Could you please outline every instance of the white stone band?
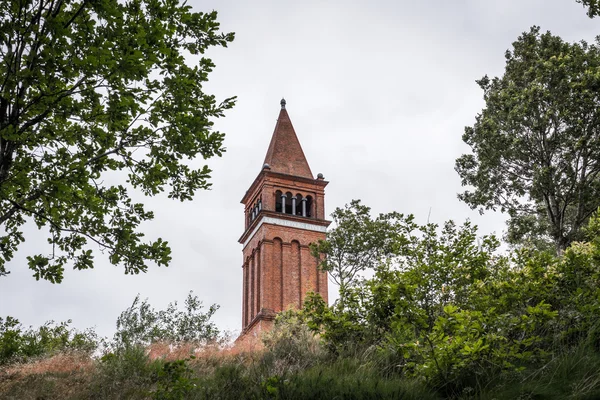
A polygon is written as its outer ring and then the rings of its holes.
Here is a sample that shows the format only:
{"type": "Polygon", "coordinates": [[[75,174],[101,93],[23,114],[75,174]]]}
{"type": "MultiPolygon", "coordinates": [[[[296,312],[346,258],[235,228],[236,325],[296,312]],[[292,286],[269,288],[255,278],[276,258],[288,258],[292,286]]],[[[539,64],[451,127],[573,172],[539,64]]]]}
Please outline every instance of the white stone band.
{"type": "Polygon", "coordinates": [[[254,236],[260,227],[264,224],[270,224],[289,227],[305,230],[320,232],[327,232],[327,227],[319,225],[309,223],[294,221],[287,220],[271,217],[265,217],[261,219],[258,225],[254,228],[252,232],[244,242],[242,247],[245,248],[249,242],[254,236]]]}

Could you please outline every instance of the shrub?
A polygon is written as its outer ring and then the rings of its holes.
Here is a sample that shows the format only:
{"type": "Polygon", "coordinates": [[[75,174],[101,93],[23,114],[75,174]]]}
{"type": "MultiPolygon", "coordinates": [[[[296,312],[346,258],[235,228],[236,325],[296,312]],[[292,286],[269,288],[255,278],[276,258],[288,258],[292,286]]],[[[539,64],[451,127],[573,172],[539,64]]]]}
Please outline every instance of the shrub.
{"type": "Polygon", "coordinates": [[[269,350],[264,353],[265,361],[273,365],[276,374],[280,375],[288,372],[292,372],[304,369],[321,360],[324,352],[320,345],[319,340],[306,324],[301,313],[295,310],[288,310],[281,313],[276,317],[273,328],[268,332],[264,333],[262,338],[265,348],[269,350]]]}
{"type": "Polygon", "coordinates": [[[219,332],[215,324],[209,320],[218,309],[217,305],[210,306],[208,310],[203,312],[203,303],[190,291],[185,301],[185,307],[183,311],[179,310],[177,302],[170,303],[166,310],[155,311],[149,304],[148,300],[140,301],[139,294],[134,300],[131,306],[121,313],[117,321],[117,330],[110,347],[117,348],[140,345],[146,346],[156,342],[204,344],[217,339],[219,332]]]}
{"type": "Polygon", "coordinates": [[[158,400],[181,400],[186,399],[197,386],[198,379],[193,376],[193,372],[187,364],[187,360],[177,360],[170,362],[165,362],[162,367],[158,372],[157,377],[157,387],[153,394],[153,399],[158,400]]]}
{"type": "Polygon", "coordinates": [[[4,319],[0,318],[0,365],[18,361],[25,361],[33,357],[48,356],[61,351],[76,351],[90,354],[96,349],[98,342],[97,334],[91,329],[80,331],[69,327],[71,320],[57,324],[51,320],[37,329],[30,327],[26,330],[17,319],[8,316],[4,319]]]}
{"type": "Polygon", "coordinates": [[[338,356],[346,354],[348,348],[368,349],[375,347],[370,360],[384,373],[420,379],[446,396],[462,395],[466,389],[478,393],[502,374],[519,374],[543,365],[585,343],[592,349],[600,346],[600,218],[597,214],[589,222],[587,242],[574,243],[560,256],[523,247],[503,256],[495,254],[500,242],[493,237],[477,238],[477,228],[467,223],[460,227],[449,221],[441,229],[435,224],[420,226],[407,224],[399,233],[397,251],[381,259],[372,277],[358,282],[346,289],[343,303],[338,302],[330,307],[316,297],[308,297],[304,307],[304,316],[310,329],[320,334],[330,352],[338,356]]]}

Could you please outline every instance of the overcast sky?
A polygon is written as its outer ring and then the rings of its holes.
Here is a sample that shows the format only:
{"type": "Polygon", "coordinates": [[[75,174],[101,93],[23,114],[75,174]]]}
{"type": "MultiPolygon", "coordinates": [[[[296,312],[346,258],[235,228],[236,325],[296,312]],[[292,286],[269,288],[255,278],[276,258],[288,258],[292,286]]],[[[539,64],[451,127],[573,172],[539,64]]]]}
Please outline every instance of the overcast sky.
{"type": "Polygon", "coordinates": [[[568,41],[591,40],[600,32],[600,20],[588,20],[583,8],[573,0],[345,1],[189,1],[197,11],[217,10],[224,31],[235,31],[236,38],[229,48],[212,50],[209,54],[217,66],[205,88],[219,99],[238,95],[238,103],[215,127],[226,133],[226,152],[222,158],[207,161],[213,170],[213,190],[198,192],[192,202],[181,203],[158,197],[144,200],[157,218],[142,227],[149,238],[161,237],[171,244],[174,256],[170,268],[150,266],[148,274],[124,275],[122,268],[111,266],[102,254],[96,253],[96,269],[85,271],[66,270],[64,283],[57,285],[33,279],[24,259],[47,246],[44,234],[33,227],[26,228],[26,242],[7,267],[13,272],[0,280],[0,318],[11,314],[25,324],[37,326],[48,320],[62,321],[72,318],[75,328],[95,327],[100,335],[113,335],[117,316],[129,306],[138,292],[159,310],[175,299],[182,302],[191,289],[207,304],[218,303],[221,307],[214,319],[221,329],[232,331],[241,329],[242,247],[237,241],[242,233],[244,222],[241,198],[259,172],[278,116],[282,96],[313,173],[323,173],[330,183],[326,190],[326,214],[354,199],[360,199],[376,213],[394,211],[415,214],[418,222],[425,222],[431,209],[430,222],[473,220],[483,234],[504,232],[504,216],[491,213],[481,216],[456,199],[461,183],[454,169],[454,160],[470,149],[461,141],[464,125],[470,125],[483,106],[482,93],[474,81],[486,74],[497,77],[504,71],[504,53],[523,31],[536,24],[568,41]]]}

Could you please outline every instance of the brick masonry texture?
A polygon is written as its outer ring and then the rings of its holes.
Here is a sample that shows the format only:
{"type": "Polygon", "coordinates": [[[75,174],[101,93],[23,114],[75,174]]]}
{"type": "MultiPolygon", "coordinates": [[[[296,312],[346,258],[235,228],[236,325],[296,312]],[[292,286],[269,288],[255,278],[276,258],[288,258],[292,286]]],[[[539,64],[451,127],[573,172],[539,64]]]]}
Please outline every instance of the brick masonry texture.
{"type": "Polygon", "coordinates": [[[313,179],[313,176],[286,109],[282,107],[264,162],[270,165],[274,172],[279,172],[285,174],[313,179]]]}
{"type": "Polygon", "coordinates": [[[245,230],[239,241],[243,244],[243,262],[242,335],[256,336],[271,327],[275,314],[291,307],[300,308],[305,300],[306,293],[312,291],[319,294],[327,301],[327,274],[318,270],[318,259],[310,254],[309,245],[325,238],[324,230],[329,224],[324,215],[324,189],[327,183],[322,177],[314,179],[311,172],[286,110],[282,108],[265,160],[268,165],[263,168],[242,199],[245,209],[245,230]],[[277,195],[288,193],[287,201],[291,201],[291,197],[297,197],[297,214],[301,208],[301,199],[310,199],[305,204],[310,205],[306,216],[288,214],[276,210],[277,195]],[[267,216],[286,223],[293,226],[274,225],[263,220],[267,216]],[[308,223],[313,229],[304,229],[308,223]]]}

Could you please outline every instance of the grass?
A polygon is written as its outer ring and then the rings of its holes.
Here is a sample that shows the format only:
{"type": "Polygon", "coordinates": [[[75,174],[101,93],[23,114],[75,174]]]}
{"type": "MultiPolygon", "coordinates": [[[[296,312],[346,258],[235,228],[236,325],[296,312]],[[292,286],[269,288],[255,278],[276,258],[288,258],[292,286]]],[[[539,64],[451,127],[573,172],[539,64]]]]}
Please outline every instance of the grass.
{"type": "Polygon", "coordinates": [[[275,399],[321,398],[326,399],[435,399],[439,398],[416,382],[404,380],[383,378],[372,367],[366,367],[357,359],[326,360],[315,354],[319,359],[304,369],[289,368],[285,359],[277,358],[267,351],[242,352],[229,350],[203,352],[185,362],[179,372],[174,375],[165,374],[168,365],[174,365],[166,356],[160,357],[148,349],[131,348],[117,355],[79,363],[67,363],[73,368],[65,368],[65,360],[73,356],[61,355],[3,368],[0,372],[0,399],[34,399],[38,400],[67,399],[228,399],[236,400],[270,398],[275,399]],[[177,385],[185,386],[184,393],[177,393],[177,385]]]}
{"type": "Polygon", "coordinates": [[[506,400],[520,399],[524,400],[535,399],[560,399],[595,400],[600,399],[600,353],[586,346],[580,346],[571,351],[554,358],[547,364],[528,369],[518,374],[509,374],[499,377],[497,384],[488,388],[478,395],[470,398],[485,400],[489,399],[506,400]]]}
{"type": "MultiPolygon", "coordinates": [[[[218,399],[226,400],[265,399],[424,399],[443,399],[442,395],[429,388],[424,380],[407,379],[397,375],[382,373],[381,365],[369,358],[369,353],[351,355],[335,359],[313,346],[298,346],[288,353],[293,346],[288,343],[280,348],[276,346],[267,350],[230,349],[220,350],[210,348],[196,353],[191,346],[187,348],[159,345],[149,348],[134,347],[102,359],[93,359],[74,353],[66,353],[31,361],[25,364],[14,364],[0,369],[0,398],[9,400],[96,399],[218,399]]],[[[467,387],[454,398],[479,400],[576,399],[583,400],[600,399],[600,354],[595,350],[582,346],[553,359],[545,365],[533,366],[525,371],[500,374],[479,392],[467,387]]]]}

